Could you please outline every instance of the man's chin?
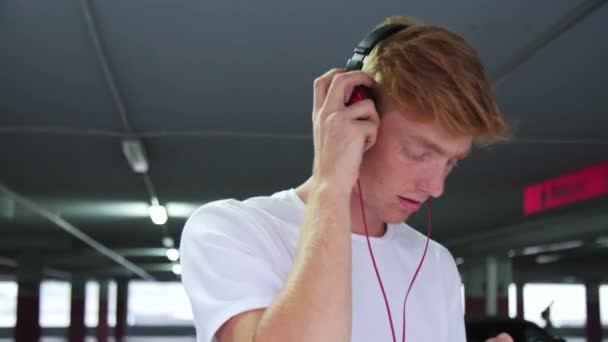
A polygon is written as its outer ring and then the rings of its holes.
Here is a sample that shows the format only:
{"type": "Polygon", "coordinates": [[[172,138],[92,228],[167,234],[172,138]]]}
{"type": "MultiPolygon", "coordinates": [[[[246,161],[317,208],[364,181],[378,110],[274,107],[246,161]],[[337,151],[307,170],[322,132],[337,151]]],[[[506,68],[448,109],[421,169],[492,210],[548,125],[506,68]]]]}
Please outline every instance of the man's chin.
{"type": "Polygon", "coordinates": [[[403,223],[410,217],[411,213],[404,213],[402,212],[398,214],[389,215],[391,216],[385,218],[385,222],[391,224],[399,224],[403,223]]]}

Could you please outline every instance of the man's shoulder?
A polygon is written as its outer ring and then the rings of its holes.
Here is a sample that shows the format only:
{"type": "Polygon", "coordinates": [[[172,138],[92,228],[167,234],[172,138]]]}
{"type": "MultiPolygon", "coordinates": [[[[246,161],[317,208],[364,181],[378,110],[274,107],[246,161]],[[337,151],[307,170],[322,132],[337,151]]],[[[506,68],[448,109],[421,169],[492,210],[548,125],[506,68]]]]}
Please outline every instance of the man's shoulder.
{"type": "Polygon", "coordinates": [[[266,226],[265,222],[273,219],[278,216],[285,215],[293,205],[289,200],[287,190],[283,190],[269,195],[263,195],[251,197],[245,199],[225,198],[212,201],[204,204],[194,211],[187,220],[184,227],[184,233],[189,234],[217,233],[226,234],[246,234],[257,227],[266,226]]]}
{"type": "Polygon", "coordinates": [[[294,206],[290,198],[289,190],[283,190],[267,195],[252,196],[245,199],[225,198],[209,202],[200,206],[190,217],[203,216],[207,214],[224,215],[231,217],[237,217],[245,215],[253,215],[267,213],[273,215],[284,211],[294,206]]]}

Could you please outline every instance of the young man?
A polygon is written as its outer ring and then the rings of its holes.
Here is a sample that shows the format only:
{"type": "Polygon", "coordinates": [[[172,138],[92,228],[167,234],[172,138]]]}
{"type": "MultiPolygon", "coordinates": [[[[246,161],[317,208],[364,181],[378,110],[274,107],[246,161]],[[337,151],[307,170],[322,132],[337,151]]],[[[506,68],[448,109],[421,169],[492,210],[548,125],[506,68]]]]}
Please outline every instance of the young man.
{"type": "MultiPolygon", "coordinates": [[[[465,158],[475,141],[487,142],[505,137],[506,129],[476,53],[461,37],[442,28],[419,24],[404,18],[388,18],[383,24],[401,23],[409,27],[380,42],[366,59],[362,71],[332,70],[315,80],[312,116],[314,143],[314,159],[311,177],[298,187],[241,201],[226,199],[207,204],[195,212],[185,225],[181,243],[182,280],[191,302],[199,342],[339,341],[365,342],[402,340],[403,329],[409,342],[465,341],[460,278],[453,257],[442,245],[431,241],[404,310],[405,293],[425,250],[427,238],[403,222],[431,198],[441,196],[446,178],[459,160],[465,158]],[[360,84],[372,88],[375,97],[346,106],[353,89],[360,84]],[[366,238],[366,226],[382,286],[376,276],[366,238]]],[[[498,336],[493,341],[510,341],[509,336],[498,336]]]]}

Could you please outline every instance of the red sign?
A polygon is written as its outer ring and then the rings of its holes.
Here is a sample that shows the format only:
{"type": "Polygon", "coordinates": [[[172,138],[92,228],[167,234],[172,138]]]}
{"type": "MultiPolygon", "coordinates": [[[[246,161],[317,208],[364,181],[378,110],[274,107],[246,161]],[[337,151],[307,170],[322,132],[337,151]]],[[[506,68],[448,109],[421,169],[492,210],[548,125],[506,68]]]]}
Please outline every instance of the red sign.
{"type": "Polygon", "coordinates": [[[578,171],[553,178],[546,181],[528,186],[524,189],[523,198],[523,205],[524,214],[528,215],[550,209],[567,205],[602,195],[608,194],[608,162],[604,162],[578,171]]]}

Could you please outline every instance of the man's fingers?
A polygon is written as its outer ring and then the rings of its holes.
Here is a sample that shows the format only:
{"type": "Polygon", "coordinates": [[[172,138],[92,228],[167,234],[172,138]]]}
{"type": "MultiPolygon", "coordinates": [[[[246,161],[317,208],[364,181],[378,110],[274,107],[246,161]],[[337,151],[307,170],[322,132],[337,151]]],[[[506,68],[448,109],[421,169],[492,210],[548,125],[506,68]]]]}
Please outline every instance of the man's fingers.
{"type": "Polygon", "coordinates": [[[364,151],[366,151],[374,145],[376,140],[377,132],[380,122],[378,113],[376,111],[375,106],[372,100],[367,99],[358,102],[350,106],[343,110],[332,113],[327,117],[326,121],[337,121],[340,126],[344,129],[348,126],[357,128],[360,132],[360,136],[365,138],[364,143],[364,151]]]}
{"type": "Polygon", "coordinates": [[[362,85],[372,88],[375,82],[365,73],[361,71],[351,71],[353,72],[342,73],[335,76],[328,89],[323,105],[325,107],[331,112],[341,109],[344,105],[345,101],[345,94],[352,91],[355,86],[362,85]]]}
{"type": "Polygon", "coordinates": [[[496,342],[514,342],[512,338],[509,334],[505,333],[502,333],[496,337],[499,340],[496,342]]]}
{"type": "Polygon", "coordinates": [[[327,95],[328,90],[335,76],[341,73],[345,73],[344,69],[335,68],[330,70],[321,76],[314,80],[314,86],[313,111],[315,114],[323,104],[325,99],[327,95]]]}
{"type": "Polygon", "coordinates": [[[380,121],[374,101],[370,99],[365,99],[351,105],[346,109],[344,111],[346,118],[361,120],[369,120],[379,126],[380,121]]]}
{"type": "Polygon", "coordinates": [[[497,336],[493,338],[491,338],[485,341],[486,342],[514,342],[512,338],[509,334],[503,333],[502,333],[497,336]]]}

